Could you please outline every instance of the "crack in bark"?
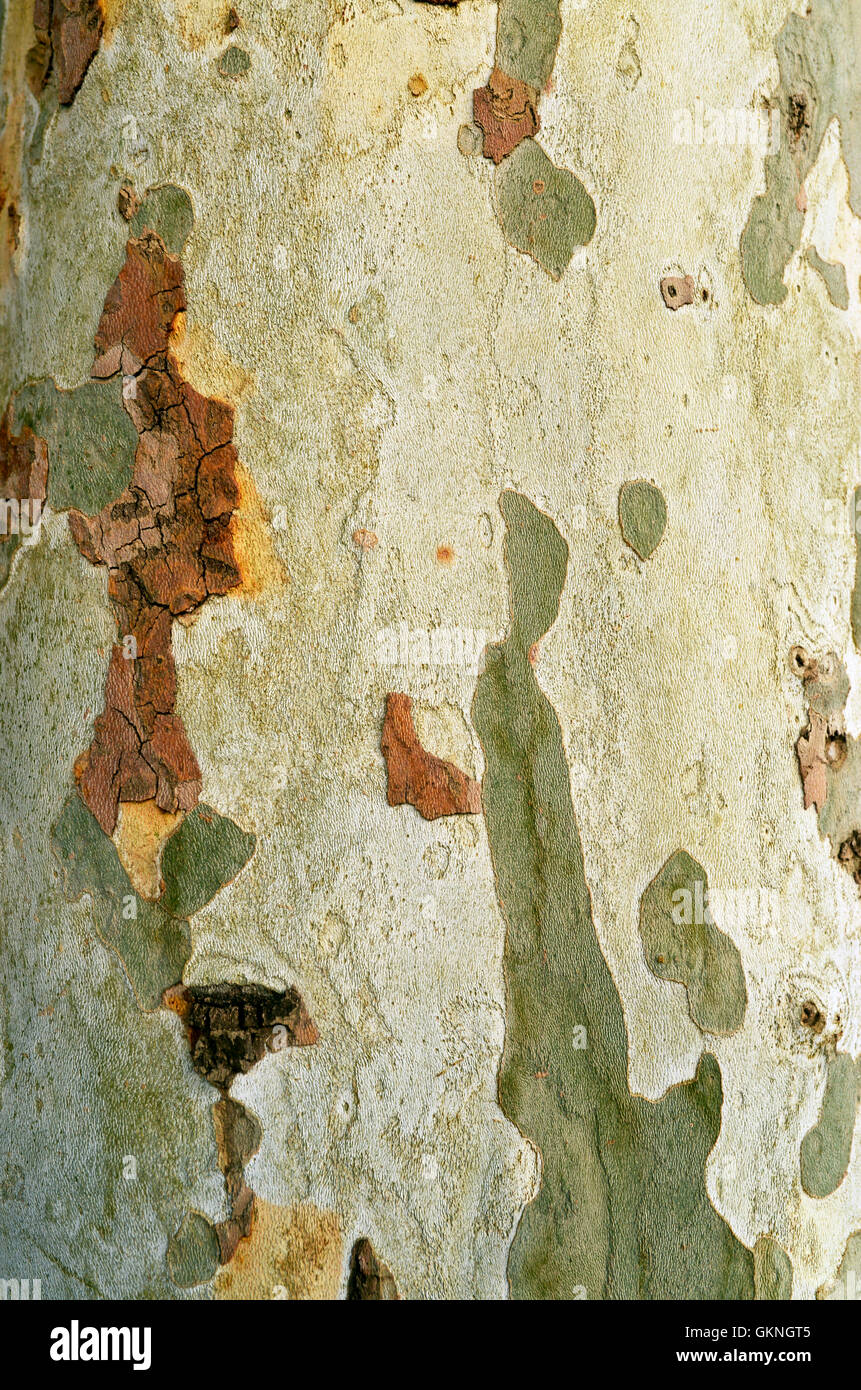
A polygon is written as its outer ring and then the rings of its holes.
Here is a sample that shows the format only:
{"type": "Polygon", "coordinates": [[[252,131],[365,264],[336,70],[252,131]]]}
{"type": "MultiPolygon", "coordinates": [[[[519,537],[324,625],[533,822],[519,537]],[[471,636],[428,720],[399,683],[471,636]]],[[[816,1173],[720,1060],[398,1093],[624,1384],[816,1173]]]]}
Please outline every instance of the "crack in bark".
{"type": "Polygon", "coordinates": [[[242,582],[234,547],[233,515],[239,501],[231,405],[198,394],[185,380],[168,343],[176,317],[186,306],[181,260],[169,254],[159,234],[149,230],[128,242],[125,265],[108,293],[95,339],[94,378],[124,374],[123,404],[139,436],[131,485],[94,518],[72,509],[68,522],[79,551],[93,564],[105,564],[109,573],[108,589],[124,644],[113,646],[106,683],[106,709],[95,721],[92,745],[76,762],[75,773],[83,798],[107,834],[115,830],[119,802],[154,800],[163,812],[191,811],[201,792],[201,772],[181,719],[175,714],[176,676],[172,645],[173,617],[193,612],[212,595],[224,595],[242,582]]]}

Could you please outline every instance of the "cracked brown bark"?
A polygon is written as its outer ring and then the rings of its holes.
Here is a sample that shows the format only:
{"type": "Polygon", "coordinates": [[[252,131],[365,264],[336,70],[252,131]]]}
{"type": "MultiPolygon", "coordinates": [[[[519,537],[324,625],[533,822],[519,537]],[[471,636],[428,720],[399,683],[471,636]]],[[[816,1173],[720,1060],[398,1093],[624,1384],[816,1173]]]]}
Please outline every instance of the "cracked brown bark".
{"type": "Polygon", "coordinates": [[[177,986],[167,993],[164,1003],[183,1019],[187,1030],[193,1066],[201,1077],[226,1095],[236,1076],[247,1073],[261,1060],[276,1037],[275,1029],[283,1029],[284,1046],[311,1046],[319,1040],[319,1035],[299,993],[293,989],[279,992],[260,985],[222,983],[209,986],[177,986]]]}
{"type": "Polygon", "coordinates": [[[81,553],[92,563],[108,566],[108,588],[122,639],[134,638],[134,646],[113,646],[107,677],[105,710],[96,720],[91,748],[78,759],[75,771],[84,800],[108,835],[115,829],[119,802],[155,801],[161,811],[172,812],[192,810],[201,792],[201,772],[182,722],[175,712],[176,676],[172,645],[173,618],[194,612],[209,596],[226,594],[242,581],[234,550],[233,513],[239,501],[231,406],[202,396],[185,381],[168,344],[175,318],[186,306],[181,261],[169,254],[156,232],[128,241],[126,262],[108,294],[95,339],[94,378],[105,378],[123,372],[123,403],[139,434],[131,485],[96,517],[70,511],[70,528],[81,553]]]}
{"type": "Polygon", "coordinates": [[[226,983],[209,986],[186,986],[179,984],[166,991],[162,1003],[181,1017],[186,1029],[193,1066],[199,1075],[221,1093],[213,1109],[216,1144],[230,1212],[228,1218],[216,1225],[220,1264],[228,1264],[241,1241],[251,1234],[254,1217],[255,1195],[244,1179],[244,1168],[259,1146],[261,1135],[259,1123],[251,1111],[228,1095],[236,1076],[249,1072],[269,1050],[280,1050],[280,1046],[313,1046],[320,1037],[299,993],[293,988],[280,992],[255,984],[226,983]]]}
{"type": "Polygon", "coordinates": [[[440,816],[481,812],[481,793],[479,785],[453,764],[427,752],[418,741],[413,722],[410,697],[402,693],[391,693],[387,697],[385,718],[382,731],[381,748],[387,765],[388,777],[387,799],[390,807],[410,803],[425,819],[432,820],[440,816]]]}
{"type": "Polygon", "coordinates": [[[72,102],[99,47],[104,27],[104,14],[100,0],[35,0],[33,16],[35,40],[27,56],[27,72],[29,84],[34,94],[39,97],[53,68],[57,78],[58,99],[62,105],[72,102]]]}

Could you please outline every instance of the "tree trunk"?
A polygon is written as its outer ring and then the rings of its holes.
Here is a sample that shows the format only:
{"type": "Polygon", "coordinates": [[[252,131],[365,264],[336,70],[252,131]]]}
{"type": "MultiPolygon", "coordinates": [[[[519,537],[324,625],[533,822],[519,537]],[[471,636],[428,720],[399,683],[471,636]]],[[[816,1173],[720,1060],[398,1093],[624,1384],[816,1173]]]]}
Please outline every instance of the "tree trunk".
{"type": "Polygon", "coordinates": [[[538,0],[6,0],[2,54],[0,554],[0,931],[0,1279],[5,1296],[57,1298],[800,1299],[861,1296],[861,1165],[855,1144],[861,992],[861,586],[856,579],[861,137],[853,86],[858,0],[819,0],[803,15],[774,0],[719,7],[538,0]]]}

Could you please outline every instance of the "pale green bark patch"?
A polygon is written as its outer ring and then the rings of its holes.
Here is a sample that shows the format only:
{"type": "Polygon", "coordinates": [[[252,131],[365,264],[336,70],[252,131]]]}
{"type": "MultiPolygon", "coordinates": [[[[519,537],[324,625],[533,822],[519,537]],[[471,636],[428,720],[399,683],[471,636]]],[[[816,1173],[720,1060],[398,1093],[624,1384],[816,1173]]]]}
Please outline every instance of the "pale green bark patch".
{"type": "Polygon", "coordinates": [[[828,295],[834,306],[844,310],[849,308],[849,295],[845,267],[840,263],[827,262],[818,252],[814,246],[807,247],[806,258],[809,264],[821,277],[825,284],[828,295]]]}
{"type": "Polygon", "coordinates": [[[230,45],[221,56],[218,63],[219,71],[223,76],[234,78],[242,76],[250,70],[251,60],[249,53],[236,45],[230,45]]]}
{"type": "Polygon", "coordinates": [[[846,1174],[850,1160],[859,1088],[858,1066],[850,1055],[838,1052],[828,1062],[825,1091],[819,1121],[803,1138],[800,1151],[801,1179],[805,1192],[814,1197],[826,1197],[836,1190],[846,1174]]]}
{"type": "Polygon", "coordinates": [[[539,89],[545,86],[552,73],[562,27],[559,0],[500,0],[497,25],[496,65],[507,74],[539,89]]]}
{"type": "Polygon", "coordinates": [[[762,1236],[757,1239],[754,1249],[754,1270],[755,1296],[757,1300],[766,1301],[787,1300],[791,1298],[793,1278],[792,1264],[786,1253],[772,1236],[762,1236]]]}
{"type": "Polygon", "coordinates": [[[667,506],[661,490],[644,480],[625,482],[619,492],[619,518],[623,539],[643,560],[648,559],[660,543],[665,531],[667,522],[667,506]]]}
{"type": "Polygon", "coordinates": [[[95,515],[122,493],[131,482],[138,437],[134,425],[122,407],[118,382],[90,381],[70,391],[59,390],[50,377],[22,386],[13,397],[13,425],[16,432],[27,426],[47,443],[49,460],[48,501],[55,512],[74,508],[88,515],[95,515]]]}
{"type": "Polygon", "coordinates": [[[537,682],[528,653],[555,620],[567,569],[568,547],[551,519],[518,493],[505,492],[500,503],[506,526],[505,555],[511,583],[511,617],[508,638],[490,649],[474,697],[473,718],[487,760],[482,796],[498,894],[507,929],[503,964],[506,993],[506,1038],[498,1085],[501,1108],[542,1151],[541,1193],[526,1209],[511,1248],[508,1273],[513,1298],[699,1298],[753,1298],[753,1257],[711,1205],[705,1186],[705,1163],[720,1131],[723,1096],[720,1069],[711,1053],[701,1056],[694,1080],[673,1087],[655,1104],[631,1093],[628,1084],[628,1039],[621,1001],[595,932],[562,735],[555,712],[537,682]]]}
{"type": "Polygon", "coordinates": [[[570,171],[557,168],[538,144],[533,139],[524,139],[500,166],[498,173],[498,200],[500,221],[506,239],[519,250],[531,256],[555,279],[560,278],[577,247],[586,244],[594,233],[596,222],[595,204],[582,183],[570,171]]]}
{"type": "Polygon", "coordinates": [[[250,859],[256,844],[256,836],[243,831],[230,819],[222,816],[204,803],[200,803],[183,821],[166,842],[162,856],[162,873],[165,883],[165,890],[160,901],[165,910],[179,917],[190,917],[208,903],[225,884],[233,880],[250,859]]]}
{"type": "Polygon", "coordinates": [[[644,891],[641,901],[639,926],[647,965],[658,978],[683,984],[687,991],[690,1016],[701,1031],[717,1035],[732,1034],[742,1026],[747,1006],[746,983],[739,953],[733,941],[715,925],[711,918],[706,870],[685,851],[680,850],[671,857],[644,891]]]}
{"type": "Polygon", "coordinates": [[[164,184],[150,188],[130,224],[130,235],[138,239],[146,229],[154,230],[161,238],[170,254],[180,256],[194,226],[194,213],[190,197],[184,189],[174,184],[164,184]]]}
{"type": "Polygon", "coordinates": [[[861,0],[823,0],[805,14],[791,13],[774,43],[781,77],[776,99],[780,109],[780,144],[765,160],[766,192],[755,199],[741,241],[742,271],[750,293],[761,304],[781,304],[788,291],[782,279],[788,262],[799,247],[804,218],[798,197],[804,181],[817,158],[826,129],[833,118],[839,117],[843,155],[849,172],[851,201],[856,212],[861,186],[861,110],[858,105],[855,72],[856,55],[861,28],[861,0]]]}
{"type": "Polygon", "coordinates": [[[186,1214],[179,1228],[170,1238],[167,1249],[166,1261],[170,1278],[180,1287],[186,1288],[205,1283],[212,1279],[217,1271],[219,1263],[219,1244],[214,1224],[202,1214],[194,1211],[186,1214]]]}
{"type": "Polygon", "coordinates": [[[103,942],[118,954],[141,1007],[149,1010],[159,1007],[164,990],[179,981],[191,950],[188,922],[137,895],[119,859],[116,849],[76,792],[67,800],[52,836],[52,847],[65,872],[64,892],[68,900],[74,901],[86,894],[91,896],[96,928],[103,942]]]}

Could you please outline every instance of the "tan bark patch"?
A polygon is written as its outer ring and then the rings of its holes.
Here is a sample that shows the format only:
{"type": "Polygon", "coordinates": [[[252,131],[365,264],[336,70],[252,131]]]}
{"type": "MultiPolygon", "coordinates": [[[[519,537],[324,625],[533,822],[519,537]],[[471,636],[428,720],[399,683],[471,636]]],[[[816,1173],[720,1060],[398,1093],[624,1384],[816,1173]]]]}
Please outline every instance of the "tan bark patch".
{"type": "Polygon", "coordinates": [[[160,809],[152,799],[144,802],[127,802],[120,805],[118,820],[113,839],[120,860],[135,890],[143,898],[153,901],[158,898],[162,890],[159,864],[162,846],[183,819],[182,813],[171,813],[160,809]]]}
{"type": "Polygon", "coordinates": [[[215,1298],[230,1300],[252,1300],[280,1298],[323,1301],[338,1299],[343,1263],[343,1240],[337,1215],[308,1204],[289,1207],[276,1206],[258,1198],[255,1204],[255,1216],[250,1236],[239,1244],[230,1264],[219,1271],[214,1284],[215,1298]]]}

